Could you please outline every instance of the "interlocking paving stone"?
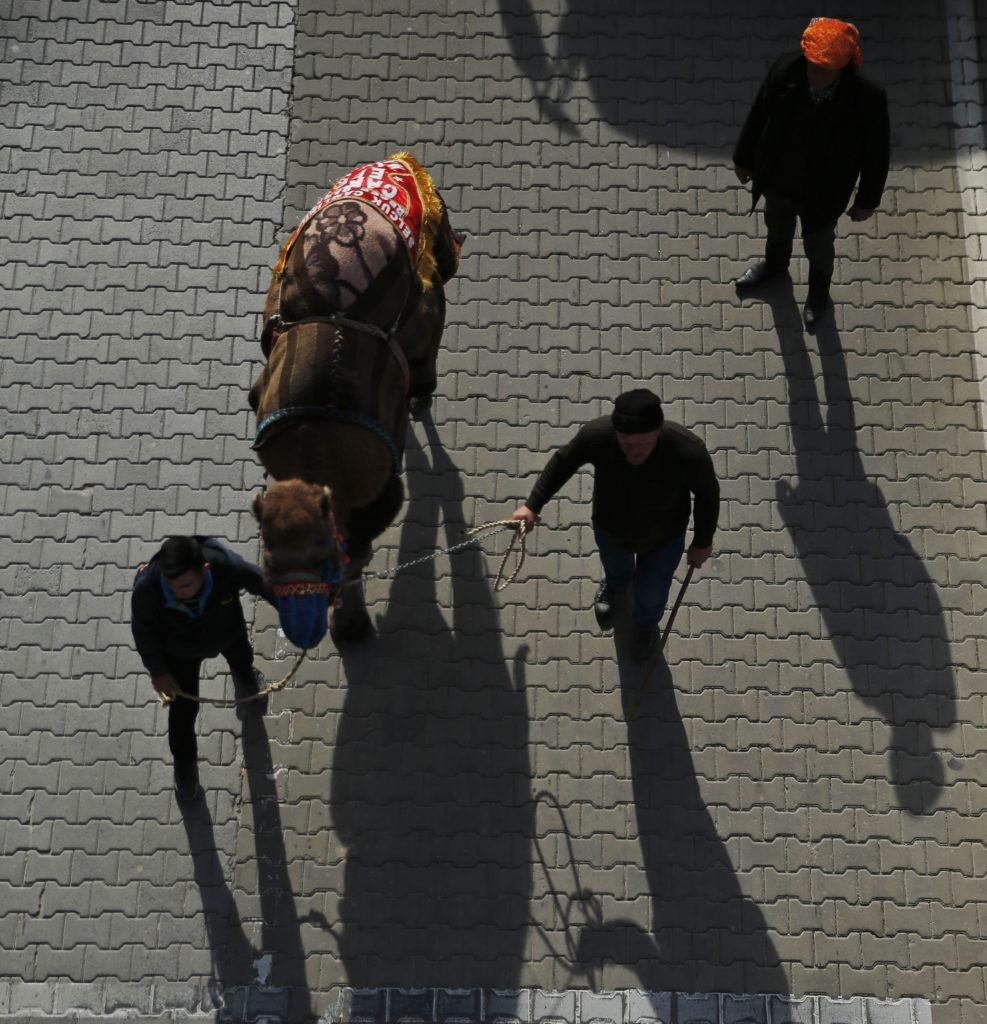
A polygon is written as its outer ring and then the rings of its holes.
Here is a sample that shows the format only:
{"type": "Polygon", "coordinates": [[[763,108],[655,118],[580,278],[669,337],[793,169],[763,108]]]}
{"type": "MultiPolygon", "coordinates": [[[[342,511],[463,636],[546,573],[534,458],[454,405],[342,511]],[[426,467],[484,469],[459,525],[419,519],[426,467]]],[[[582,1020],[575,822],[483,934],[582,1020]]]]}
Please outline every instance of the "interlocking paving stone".
{"type": "MultiPolygon", "coordinates": [[[[441,187],[456,192],[465,188],[509,189],[512,202],[528,201],[523,236],[515,237],[522,220],[511,210],[484,204],[477,218],[469,203],[449,202],[452,209],[467,207],[461,221],[479,234],[468,247],[447,339],[449,367],[479,370],[489,390],[504,400],[498,411],[471,404],[461,372],[449,378],[450,388],[436,404],[438,428],[462,466],[482,476],[474,491],[490,504],[512,498],[500,479],[492,492],[485,478],[513,461],[513,446],[529,444],[534,425],[541,458],[567,437],[572,424],[595,411],[619,381],[640,375],[642,338],[629,331],[622,338],[619,327],[646,322],[661,327],[661,350],[648,356],[652,372],[671,372],[673,389],[680,379],[699,384],[689,399],[683,395],[676,413],[705,424],[705,436],[721,453],[735,450],[768,451],[764,466],[747,466],[746,491],[766,484],[760,504],[744,507],[744,494],[730,495],[724,525],[732,532],[780,525],[770,510],[776,498],[773,480],[782,469],[789,447],[791,411],[807,405],[810,418],[793,439],[817,460],[826,459],[813,474],[808,454],[796,464],[805,496],[811,495],[811,478],[821,471],[828,487],[817,496],[816,516],[833,500],[832,477],[847,454],[860,461],[857,446],[865,441],[877,451],[893,451],[903,443],[925,452],[931,444],[960,456],[955,446],[970,442],[940,431],[921,438],[914,430],[923,421],[934,430],[957,397],[957,373],[947,365],[932,375],[920,339],[924,330],[938,328],[942,315],[929,304],[942,304],[943,292],[911,290],[903,311],[904,290],[883,276],[876,257],[893,260],[905,278],[927,266],[931,275],[954,258],[956,225],[946,199],[952,187],[948,158],[941,167],[912,166],[910,155],[897,170],[886,221],[863,242],[854,237],[842,240],[847,256],[859,261],[860,282],[848,283],[840,307],[846,338],[842,386],[837,362],[836,391],[826,390],[831,406],[835,397],[848,410],[850,380],[861,388],[853,409],[861,442],[853,441],[853,421],[842,421],[842,434],[818,438],[809,435],[813,417],[822,417],[821,403],[811,397],[808,385],[818,374],[815,351],[786,348],[795,321],[782,319],[785,328],[773,328],[774,311],[759,303],[736,307],[729,289],[715,290],[696,270],[696,260],[715,253],[722,261],[717,269],[729,275],[741,255],[750,222],[739,216],[743,201],[711,167],[702,166],[705,151],[682,154],[659,150],[666,176],[646,180],[642,169],[652,164],[642,160],[637,182],[626,173],[635,142],[604,138],[609,128],[590,104],[580,99],[578,125],[585,141],[575,160],[549,126],[541,144],[538,166],[518,178],[516,170],[527,162],[522,151],[504,144],[504,169],[480,169],[478,177],[465,176],[441,146],[425,146],[441,187]],[[601,278],[582,273],[570,257],[573,248],[603,271],[609,242],[615,238],[640,247],[637,256],[655,259],[654,231],[666,272],[657,289],[635,280],[622,280],[614,293],[611,279],[618,266],[607,266],[601,278]],[[510,398],[518,393],[505,376],[515,374],[519,359],[527,381],[540,377],[554,399],[550,423],[535,405],[524,408],[527,430],[511,428],[519,419],[510,398]],[[473,363],[470,351],[485,340],[474,329],[488,321],[515,320],[527,289],[537,300],[537,308],[520,309],[531,329],[492,352],[484,345],[473,363]],[[728,311],[734,324],[753,314],[742,355],[733,354],[704,332],[727,323],[722,314],[728,311]],[[635,195],[618,190],[622,182],[654,190],[643,193],[652,218],[623,223],[624,212],[635,207],[635,195]],[[603,199],[599,206],[614,211],[611,234],[601,233],[598,219],[580,202],[579,189],[603,199]],[[534,264],[520,281],[515,280],[511,253],[541,253],[560,262],[534,264]],[[905,352],[914,360],[889,369],[887,360],[863,373],[872,357],[862,344],[867,339],[876,352],[905,352]],[[931,204],[916,202],[909,178],[936,190],[931,204]],[[566,329],[570,330],[558,356],[559,338],[539,338],[538,328],[566,329]],[[757,356],[755,378],[746,386],[723,392],[723,386],[750,376],[751,356],[757,356]],[[782,343],[782,359],[777,359],[755,331],[782,343]],[[550,367],[557,363],[570,375],[583,364],[580,376],[552,379],[550,367]],[[540,190],[551,198],[553,211],[546,216],[535,199],[540,190]],[[601,336],[603,352],[593,331],[601,326],[605,310],[612,329],[601,336]],[[799,390],[786,396],[784,374],[794,374],[799,390]],[[701,213],[708,208],[722,214],[717,225],[706,222],[701,213]],[[910,417],[901,397],[923,400],[910,417]],[[481,426],[485,417],[498,421],[491,439],[481,426]],[[902,338],[898,325],[913,325],[919,333],[902,338]],[[734,402],[721,413],[715,402],[726,397],[734,402]],[[503,307],[498,313],[485,296],[495,295],[503,307]],[[600,163],[585,159],[595,146],[600,163]],[[694,307],[699,302],[711,309],[701,316],[694,307]],[[742,409],[746,427],[733,427],[742,409]],[[871,328],[870,340],[853,334],[871,328]],[[872,330],[886,327],[885,337],[872,330]],[[930,420],[931,408],[942,410],[930,420]],[[469,450],[482,443],[480,453],[469,450]]],[[[817,849],[805,869],[797,869],[790,856],[774,867],[776,893],[798,893],[831,923],[832,935],[813,934],[812,914],[792,920],[793,934],[784,938],[787,944],[804,940],[799,955],[811,968],[816,958],[841,957],[847,967],[866,973],[873,961],[887,962],[889,955],[917,969],[900,944],[892,954],[877,933],[869,935],[877,906],[898,907],[910,898],[904,874],[890,874],[887,885],[876,877],[859,877],[862,871],[882,876],[886,868],[875,859],[874,847],[860,846],[886,836],[899,843],[903,837],[899,807],[902,794],[887,790],[888,768],[884,742],[875,742],[873,718],[864,717],[857,725],[846,691],[846,677],[838,661],[834,663],[831,634],[836,626],[844,633],[849,614],[892,595],[830,586],[827,580],[810,578],[795,606],[789,607],[793,571],[785,567],[777,597],[751,601],[741,590],[760,578],[762,567],[743,563],[729,564],[729,551],[720,553],[725,571],[710,570],[724,590],[713,603],[706,592],[696,602],[717,609],[734,604],[737,609],[726,624],[722,613],[690,609],[683,621],[683,635],[695,640],[689,655],[704,665],[746,662],[754,670],[734,696],[723,690],[724,673],[708,670],[708,681],[692,667],[692,688],[711,688],[714,699],[708,711],[689,703],[693,693],[678,695],[693,735],[720,722],[749,723],[750,736],[741,731],[707,761],[701,742],[692,759],[718,831],[751,836],[755,843],[771,843],[777,834],[848,837],[838,864],[831,857],[828,868],[817,849]],[[846,893],[848,870],[865,895],[858,919],[840,907],[839,897],[846,893]],[[786,730],[814,729],[821,715],[824,726],[807,749],[785,741],[786,730]],[[820,621],[818,605],[844,610],[844,620],[820,621]],[[852,811],[853,806],[886,814],[885,822],[852,811]],[[815,699],[814,686],[826,686],[830,707],[815,699]],[[775,658],[787,669],[788,678],[770,672],[775,658]],[[766,610],[771,613],[777,636],[766,635],[766,610]],[[792,687],[800,697],[801,712],[792,716],[792,687]],[[752,707],[760,707],[765,718],[749,722],[752,707]],[[862,750],[874,753],[872,763],[862,759],[862,750]],[[725,781],[738,773],[740,786],[725,781]],[[733,639],[754,636],[755,642],[733,639]]],[[[593,558],[588,534],[579,531],[558,555],[551,555],[555,539],[535,539],[548,564],[529,569],[537,586],[525,585],[516,596],[506,595],[506,636],[519,639],[528,633],[536,662],[526,675],[536,716],[562,712],[567,720],[550,735],[542,734],[533,751],[534,778],[569,794],[565,806],[575,812],[565,826],[590,830],[573,837],[572,848],[579,863],[602,866],[634,859],[633,841],[623,853],[613,826],[594,791],[598,773],[612,771],[628,755],[627,746],[595,754],[599,744],[582,746],[581,733],[595,718],[579,719],[585,712],[578,702],[576,714],[562,709],[574,699],[571,687],[545,670],[555,658],[572,679],[577,660],[600,664],[600,642],[583,636],[578,610],[585,594],[565,618],[556,604],[569,604],[557,579],[585,579],[586,557],[593,558]],[[598,828],[615,838],[602,844],[591,836],[598,828]],[[547,609],[529,621],[525,605],[547,609]],[[563,703],[551,699],[554,691],[563,703]]],[[[583,16],[568,8],[531,10],[503,7],[503,26],[519,28],[522,39],[506,35],[521,71],[535,70],[529,85],[539,90],[539,77],[552,61],[532,54],[550,53],[565,39],[586,77],[570,85],[573,93],[588,86],[608,124],[627,125],[629,120],[613,113],[619,83],[636,78],[626,69],[601,68],[597,54],[569,37],[558,22],[583,16]]],[[[346,148],[345,159],[314,143],[324,140],[322,125],[332,106],[310,91],[315,80],[304,56],[299,62],[296,90],[299,133],[312,132],[308,159],[297,140],[289,175],[289,199],[299,213],[346,161],[372,155],[373,144],[357,129],[353,135],[361,149],[346,148]],[[329,169],[318,176],[328,157],[329,169]]],[[[904,115],[896,120],[897,149],[912,153],[932,145],[948,152],[951,140],[930,130],[931,94],[925,82],[903,81],[899,72],[903,44],[890,42],[901,34],[882,32],[884,12],[865,31],[870,62],[876,61],[904,115]]],[[[914,556],[952,555],[958,538],[954,529],[945,526],[940,510],[919,489],[904,500],[915,504],[893,506],[902,525],[924,545],[914,556]],[[936,517],[940,552],[929,529],[930,515],[936,517]]],[[[880,675],[870,679],[859,669],[853,681],[884,718],[897,714],[950,724],[950,679],[942,677],[945,690],[917,705],[897,697],[894,703],[879,697],[880,675]]],[[[360,44],[337,51],[325,19],[302,10],[300,25],[311,19],[302,48],[312,55],[313,67],[329,67],[332,55],[356,54],[349,69],[373,67],[377,55],[360,44]]],[[[858,511],[841,510],[842,521],[859,530],[891,527],[876,491],[860,488],[858,511]],[[872,505],[878,514],[860,518],[872,505]]],[[[926,470],[922,462],[910,463],[904,450],[891,465],[874,467],[883,487],[897,487],[926,470]]],[[[923,804],[922,786],[909,781],[931,756],[909,757],[902,751],[897,763],[898,786],[909,786],[917,807],[923,804]]],[[[360,110],[369,120],[377,116],[376,108],[352,77],[340,86],[351,120],[360,110]]],[[[899,671],[922,653],[893,655],[876,647],[871,653],[861,643],[859,652],[846,649],[854,658],[878,660],[877,669],[899,671]]],[[[773,40],[759,40],[764,58],[743,64],[742,75],[753,84],[789,29],[777,22],[773,40]]],[[[474,130],[486,130],[491,144],[520,137],[475,108],[464,115],[474,130]]],[[[779,905],[764,871],[744,866],[745,878],[768,907],[779,905]]],[[[760,532],[746,556],[752,558],[777,538],[776,558],[791,560],[793,552],[776,529],[773,535],[760,532]]],[[[865,622],[867,634],[898,630],[900,612],[916,606],[908,601],[898,610],[865,622]]],[[[461,110],[450,105],[443,126],[447,144],[459,145],[461,110]]],[[[925,604],[932,645],[944,634],[936,602],[925,604]]],[[[913,569],[900,562],[883,567],[890,581],[914,583],[913,569]]],[[[582,507],[566,499],[559,502],[559,521],[578,520],[582,507]]],[[[590,32],[584,38],[621,40],[622,26],[608,26],[603,34],[590,32]]],[[[733,102],[739,114],[750,97],[734,82],[733,102]]],[[[531,475],[542,461],[524,452],[522,472],[531,475]]],[[[824,973],[831,983],[854,982],[837,967],[824,973]]],[[[647,126],[649,142],[663,133],[660,123],[647,126]]],[[[941,828],[919,831],[948,842],[941,828]]],[[[906,45],[927,45],[917,30],[906,45]]],[[[445,26],[450,18],[437,9],[434,23],[445,26]]],[[[513,497],[523,495],[528,479],[518,481],[513,497]]],[[[952,340],[964,346],[962,320],[956,321],[960,331],[952,340]]],[[[914,740],[928,750],[928,740],[919,729],[914,740]]],[[[923,876],[938,873],[927,860],[921,869],[923,876]]],[[[421,53],[436,42],[418,37],[421,53]]],[[[442,111],[448,95],[442,93],[433,110],[442,111]]],[[[649,81],[650,95],[661,96],[661,87],[649,81]]],[[[396,137],[395,144],[413,142],[411,134],[396,137]]],[[[485,91],[497,87],[478,73],[485,91]]],[[[613,714],[613,709],[594,709],[592,715],[613,714]]],[[[701,106],[707,98],[700,94],[689,99],[701,106]]],[[[718,145],[729,144],[725,125],[718,145]]],[[[502,85],[504,96],[511,95],[512,83],[502,85]]],[[[949,619],[951,628],[958,622],[956,610],[949,619]]],[[[577,492],[585,498],[585,484],[580,482],[577,492]]],[[[805,529],[801,521],[789,525],[793,529],[805,529]]],[[[954,303],[966,301],[958,291],[954,303]]]]}
{"type": "Polygon", "coordinates": [[[633,990],[606,992],[562,990],[410,990],[342,988],[322,1020],[329,1024],[360,1024],[416,1021],[428,1024],[449,1018],[444,1009],[455,1006],[454,1019],[465,1022],[515,1022],[530,1024],[560,1020],[575,1024],[586,1024],[598,1020],[629,1024],[782,1024],[926,1024],[930,1007],[927,1000],[833,999],[823,996],[740,996],[713,993],[697,994],[633,990]]]}
{"type": "MultiPolygon", "coordinates": [[[[4,8],[3,288],[0,435],[1,944],[10,978],[0,980],[0,1019],[299,1019],[356,1007],[352,1020],[684,1020],[971,1024],[984,1012],[984,654],[984,266],[982,32],[972,5],[875,2],[859,13],[867,67],[889,87],[895,150],[887,200],[872,223],[840,231],[835,328],[805,338],[797,322],[805,269],[797,258],[791,287],[739,302],[729,282],[762,244],[728,161],[738,126],[769,60],[794,41],[814,7],[703,1],[607,10],[570,0],[488,2],[468,12],[439,0],[379,12],[350,0],[333,6],[30,0],[4,8]],[[551,452],[631,381],[656,381],[671,417],[695,426],[713,450],[726,498],[716,555],[693,585],[641,722],[627,724],[623,694],[640,684],[586,612],[598,577],[582,473],[547,510],[518,582],[495,598],[487,579],[496,559],[465,552],[367,589],[379,638],[343,659],[327,643],[260,725],[210,707],[200,716],[206,805],[184,821],[172,802],[163,723],[132,649],[126,620],[131,572],[167,532],[216,532],[253,557],[257,534],[245,494],[261,485],[244,393],[257,367],[256,318],[279,237],[343,169],[407,145],[421,155],[469,239],[450,300],[433,421],[412,426],[406,512],[376,553],[375,569],[458,539],[458,525],[504,516],[551,452]]],[[[265,607],[254,624],[268,672],[281,672],[289,652],[265,607]]],[[[210,665],[207,686],[219,694],[226,674],[210,665]]]]}
{"type": "MultiPolygon", "coordinates": [[[[3,966],[26,980],[5,987],[2,1012],[22,1021],[31,1013],[145,1016],[193,1014],[213,958],[184,837],[169,789],[160,724],[132,650],[127,623],[132,572],[165,532],[215,530],[249,551],[255,536],[238,494],[236,519],[222,514],[234,491],[259,483],[260,475],[242,440],[246,419],[240,397],[249,380],[248,352],[258,306],[255,288],[267,256],[259,251],[279,227],[291,45],[290,6],[42,2],[5,5],[3,47],[13,86],[4,90],[4,210],[10,294],[3,368],[5,449],[3,471],[5,620],[0,699],[4,706],[4,789],[16,800],[3,828],[4,881],[17,886],[1,910],[13,928],[3,966]],[[258,150],[247,177],[217,177],[223,155],[258,150]],[[250,40],[259,21],[270,31],[261,50],[250,40]],[[25,849],[32,855],[18,879],[10,872],[25,849]],[[240,219],[250,231],[233,235],[222,223],[240,219]],[[274,120],[249,122],[252,102],[274,120]],[[37,895],[39,903],[21,910],[20,901],[37,895]]],[[[226,858],[232,853],[233,792],[240,795],[232,744],[223,741],[217,715],[202,748],[213,765],[226,766],[209,799],[226,858]]]]}

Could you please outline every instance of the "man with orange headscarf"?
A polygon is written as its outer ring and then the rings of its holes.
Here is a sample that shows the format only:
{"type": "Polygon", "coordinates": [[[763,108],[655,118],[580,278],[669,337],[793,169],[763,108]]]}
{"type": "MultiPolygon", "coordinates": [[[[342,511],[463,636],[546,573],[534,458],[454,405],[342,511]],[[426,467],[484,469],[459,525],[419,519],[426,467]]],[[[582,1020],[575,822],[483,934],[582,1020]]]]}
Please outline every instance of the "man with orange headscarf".
{"type": "Polygon", "coordinates": [[[764,260],[749,268],[736,282],[738,289],[753,288],[788,269],[797,221],[801,221],[804,248],[809,264],[808,297],[802,312],[806,327],[813,328],[827,310],[834,260],[834,247],[837,221],[845,210],[854,222],[868,220],[879,206],[889,167],[889,126],[885,91],[857,71],[862,64],[857,27],[837,19],[815,17],[802,35],[801,52],[782,55],[772,66],[750,110],[734,153],[734,169],[741,183],[752,182],[753,206],[764,194],[767,235],[764,260]]]}

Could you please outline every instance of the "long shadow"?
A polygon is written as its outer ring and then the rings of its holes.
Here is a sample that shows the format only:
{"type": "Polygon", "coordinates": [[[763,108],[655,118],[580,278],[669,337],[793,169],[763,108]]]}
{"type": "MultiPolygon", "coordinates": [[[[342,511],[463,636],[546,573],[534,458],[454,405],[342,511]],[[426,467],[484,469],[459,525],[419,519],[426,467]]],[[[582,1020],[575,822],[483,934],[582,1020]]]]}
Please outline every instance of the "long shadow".
{"type": "MultiPolygon", "coordinates": [[[[347,851],[337,936],[349,984],[358,987],[401,986],[516,987],[520,976],[531,887],[531,847],[534,823],[522,650],[516,655],[513,674],[505,664],[497,615],[481,554],[473,548],[450,555],[451,587],[436,588],[444,559],[397,575],[374,644],[343,656],[347,690],[337,737],[331,785],[333,823],[347,851]],[[451,628],[439,609],[451,608],[451,628]]],[[[424,452],[410,436],[407,455],[409,499],[400,537],[401,562],[462,540],[464,493],[459,473],[440,445],[433,426],[425,420],[430,447],[424,452]],[[446,542],[436,526],[442,516],[446,542]]]]}
{"type": "MultiPolygon", "coordinates": [[[[652,991],[755,993],[787,994],[788,982],[759,906],[742,892],[737,874],[702,797],[686,731],[676,703],[672,673],[661,659],[637,716],[626,722],[633,792],[650,902],[649,927],[624,919],[608,920],[590,905],[575,955],[587,976],[594,979],[607,960],[625,965],[637,973],[641,989],[652,991]]],[[[618,663],[623,709],[626,717],[644,680],[643,668],[620,657],[618,663]]]]}
{"type": "MultiPolygon", "coordinates": [[[[703,152],[729,152],[768,65],[784,50],[797,50],[802,30],[820,10],[815,0],[793,0],[783,8],[769,0],[755,0],[741,5],[731,0],[672,0],[658,5],[629,0],[601,4],[594,0],[565,0],[560,17],[548,17],[544,0],[498,0],[503,32],[519,70],[528,80],[541,118],[560,125],[566,134],[592,133],[587,113],[572,96],[574,82],[585,79],[599,117],[626,136],[661,147],[694,147],[703,152]]],[[[952,152],[952,141],[941,113],[944,102],[941,90],[945,20],[923,0],[875,0],[852,17],[862,33],[866,67],[889,86],[895,148],[952,152]],[[900,47],[904,39],[923,72],[900,76],[900,47]]]]}
{"type": "Polygon", "coordinates": [[[219,1006],[223,992],[251,984],[255,977],[254,962],[259,955],[245,935],[232,894],[226,880],[216,847],[213,823],[204,799],[200,799],[191,805],[182,807],[182,816],[193,865],[194,879],[199,891],[213,964],[213,977],[210,988],[214,1003],[219,1006]]]}
{"type": "Polygon", "coordinates": [[[890,774],[900,806],[914,814],[928,813],[941,796],[944,774],[932,731],[951,727],[956,717],[956,687],[943,608],[924,562],[894,524],[882,489],[866,475],[858,443],[846,361],[838,331],[829,315],[815,334],[821,362],[826,411],[824,415],[790,280],[785,277],[763,294],[772,309],[788,384],[789,412],[798,480],[777,482],[779,509],[793,540],[814,599],[837,654],[858,696],[877,711],[891,728],[889,747],[890,774]]]}
{"type": "Polygon", "coordinates": [[[212,821],[203,798],[181,809],[199,891],[213,960],[217,1020],[256,1018],[270,1012],[282,1019],[303,1022],[314,1017],[304,967],[304,953],[288,870],[270,748],[263,716],[248,706],[242,713],[243,756],[249,791],[261,915],[261,945],[257,950],[247,936],[217,853],[212,821]]]}
{"type": "Polygon", "coordinates": [[[250,793],[250,803],[262,918],[261,933],[263,950],[274,954],[269,985],[285,990],[290,996],[288,1020],[305,1021],[312,1016],[311,1003],[305,970],[305,956],[291,882],[288,874],[287,857],[269,741],[264,717],[251,709],[243,714],[243,750],[246,775],[250,793]]]}

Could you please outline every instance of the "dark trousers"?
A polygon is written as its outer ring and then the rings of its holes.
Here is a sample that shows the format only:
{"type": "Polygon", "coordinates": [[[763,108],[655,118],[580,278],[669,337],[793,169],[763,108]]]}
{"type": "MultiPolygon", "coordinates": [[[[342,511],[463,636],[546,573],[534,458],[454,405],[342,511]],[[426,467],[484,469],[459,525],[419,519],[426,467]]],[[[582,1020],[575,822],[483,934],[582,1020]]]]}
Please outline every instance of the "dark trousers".
{"type": "MultiPolygon", "coordinates": [[[[169,705],[168,728],[169,747],[176,763],[195,761],[197,757],[195,723],[199,710],[199,703],[179,697],[169,705]]],[[[250,685],[252,680],[253,652],[245,632],[235,643],[221,652],[228,663],[234,680],[250,685]]],[[[199,673],[203,659],[169,656],[166,660],[168,670],[175,679],[180,689],[191,696],[199,696],[199,673]]]]}
{"type": "Polygon", "coordinates": [[[803,207],[796,201],[773,191],[766,191],[764,216],[767,233],[765,260],[772,267],[787,268],[791,259],[797,219],[802,221],[802,233],[804,249],[809,265],[809,300],[820,304],[827,299],[834,268],[836,223],[814,225],[810,231],[805,231],[803,207]]]}
{"type": "Polygon", "coordinates": [[[665,609],[674,574],[685,548],[685,533],[681,534],[669,543],[649,551],[636,554],[619,548],[599,529],[593,528],[607,583],[616,590],[630,584],[632,592],[632,618],[638,628],[648,630],[655,628],[665,609]]]}

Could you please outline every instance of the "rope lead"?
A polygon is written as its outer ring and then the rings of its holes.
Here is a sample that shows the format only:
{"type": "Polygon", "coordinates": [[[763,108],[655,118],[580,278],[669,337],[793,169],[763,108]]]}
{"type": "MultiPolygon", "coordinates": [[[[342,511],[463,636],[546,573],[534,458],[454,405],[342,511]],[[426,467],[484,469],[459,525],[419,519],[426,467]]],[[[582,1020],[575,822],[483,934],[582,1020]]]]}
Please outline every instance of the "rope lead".
{"type": "Polygon", "coordinates": [[[307,650],[303,650],[298,656],[294,665],[287,674],[280,679],[254,694],[242,698],[228,699],[217,699],[190,695],[176,688],[171,697],[159,693],[160,703],[167,706],[177,697],[192,701],[197,703],[231,707],[259,700],[284,688],[297,671],[307,656],[307,650]]]}

